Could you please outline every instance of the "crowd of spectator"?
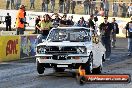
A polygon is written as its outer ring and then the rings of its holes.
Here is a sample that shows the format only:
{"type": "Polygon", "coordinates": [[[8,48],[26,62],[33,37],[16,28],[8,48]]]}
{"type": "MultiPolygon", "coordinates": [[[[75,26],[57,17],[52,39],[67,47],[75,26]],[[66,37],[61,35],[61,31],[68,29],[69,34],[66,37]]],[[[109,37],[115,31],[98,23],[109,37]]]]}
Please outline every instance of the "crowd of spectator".
{"type": "MultiPolygon", "coordinates": [[[[118,2],[115,0],[112,3],[112,4],[108,1],[110,0],[102,0],[98,1],[94,0],[84,0],[80,2],[81,1],[69,0],[59,0],[58,6],[59,6],[57,11],[60,13],[68,13],[66,14],[70,13],[70,9],[72,14],[75,14],[75,9],[77,4],[78,5],[83,6],[84,12],[85,15],[89,15],[91,14],[103,16],[108,16],[109,14],[110,9],[112,8],[112,13],[114,14],[111,14],[115,17],[119,16],[124,17],[130,17],[132,12],[132,4],[130,2],[128,3],[121,1],[122,2],[118,2]],[[100,3],[100,6],[96,5],[99,3],[100,3]],[[122,15],[119,15],[120,14],[122,15]]],[[[55,7],[57,3],[57,1],[55,0],[41,0],[41,11],[46,12],[56,13],[55,12],[55,7]],[[49,8],[50,6],[50,10],[49,8]]],[[[7,1],[6,4],[6,9],[9,9],[9,6],[11,6],[11,9],[15,9],[18,10],[20,5],[21,5],[22,1],[23,0],[5,0],[7,1]]],[[[29,0],[30,2],[30,11],[31,9],[35,10],[35,6],[36,2],[35,0],[29,0]]]]}
{"type": "Polygon", "coordinates": [[[57,28],[58,26],[61,27],[70,27],[74,26],[77,27],[75,26],[81,27],[85,27],[92,28],[93,32],[96,30],[95,27],[95,18],[98,19],[92,14],[91,14],[89,19],[85,20],[84,17],[82,17],[77,21],[79,22],[74,22],[72,14],[71,16],[67,16],[67,14],[63,14],[61,17],[61,15],[57,13],[53,13],[52,15],[46,14],[43,16],[42,17],[38,16],[35,21],[35,30],[33,34],[40,34],[38,37],[38,41],[39,43],[42,42],[42,39],[45,39],[49,33],[49,31],[53,28],[57,28]]]}
{"type": "MultiPolygon", "coordinates": [[[[67,14],[65,14],[62,16],[61,16],[57,13],[55,13],[50,16],[49,14],[45,14],[41,19],[40,16],[37,17],[35,21],[35,28],[36,26],[35,31],[34,33],[37,34],[35,33],[40,33],[40,32],[44,30],[42,29],[46,30],[48,29],[48,30],[52,28],[53,27],[55,27],[62,26],[60,27],[64,26],[62,27],[73,26],[74,25],[73,16],[71,16],[67,17],[67,14]],[[49,24],[50,22],[50,26],[49,24]]],[[[49,34],[46,32],[46,34],[42,33],[45,35],[49,34]]]]}

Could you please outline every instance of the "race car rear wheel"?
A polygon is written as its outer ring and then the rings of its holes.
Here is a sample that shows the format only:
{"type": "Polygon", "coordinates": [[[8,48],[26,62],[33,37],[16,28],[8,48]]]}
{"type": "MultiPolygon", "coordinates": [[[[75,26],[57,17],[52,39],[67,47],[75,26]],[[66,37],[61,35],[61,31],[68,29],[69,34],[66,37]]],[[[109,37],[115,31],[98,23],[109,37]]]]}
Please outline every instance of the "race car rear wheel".
{"type": "Polygon", "coordinates": [[[58,68],[56,67],[54,68],[55,72],[64,72],[65,69],[63,68],[58,68]]]}
{"type": "Polygon", "coordinates": [[[43,63],[39,63],[39,61],[37,61],[37,71],[39,74],[43,74],[45,69],[44,66],[44,64],[43,63]]]}
{"type": "Polygon", "coordinates": [[[93,53],[91,52],[89,56],[89,59],[87,63],[85,65],[85,69],[84,67],[85,70],[86,75],[87,74],[91,74],[93,69],[93,53]]]}

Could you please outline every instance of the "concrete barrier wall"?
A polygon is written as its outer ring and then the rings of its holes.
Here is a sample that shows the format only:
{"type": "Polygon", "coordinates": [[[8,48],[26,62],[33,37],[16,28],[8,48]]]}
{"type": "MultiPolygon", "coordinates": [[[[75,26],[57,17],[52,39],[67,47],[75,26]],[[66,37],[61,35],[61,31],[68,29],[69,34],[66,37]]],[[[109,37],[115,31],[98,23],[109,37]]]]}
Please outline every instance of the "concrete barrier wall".
{"type": "Polygon", "coordinates": [[[20,47],[21,45],[20,50],[20,58],[28,57],[33,56],[34,56],[36,52],[35,48],[36,50],[37,40],[37,36],[35,35],[31,35],[27,36],[21,36],[21,43],[20,47]]]}
{"type": "Polygon", "coordinates": [[[5,61],[16,60],[20,58],[20,36],[0,36],[0,61],[5,61]]]}
{"type": "Polygon", "coordinates": [[[33,56],[35,55],[35,51],[37,43],[37,35],[30,35],[26,36],[0,36],[0,62],[5,61],[17,60],[20,59],[28,57],[33,56]]]}

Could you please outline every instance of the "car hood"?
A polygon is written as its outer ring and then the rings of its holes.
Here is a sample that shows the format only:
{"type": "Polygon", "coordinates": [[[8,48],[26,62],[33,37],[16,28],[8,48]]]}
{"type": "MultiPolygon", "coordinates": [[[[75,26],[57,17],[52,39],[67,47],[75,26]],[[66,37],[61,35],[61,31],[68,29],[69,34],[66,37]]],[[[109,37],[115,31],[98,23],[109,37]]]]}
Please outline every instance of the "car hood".
{"type": "Polygon", "coordinates": [[[86,46],[87,45],[88,46],[93,45],[89,42],[74,42],[65,41],[61,42],[44,42],[37,45],[38,46],[44,45],[47,46],[86,46]]]}

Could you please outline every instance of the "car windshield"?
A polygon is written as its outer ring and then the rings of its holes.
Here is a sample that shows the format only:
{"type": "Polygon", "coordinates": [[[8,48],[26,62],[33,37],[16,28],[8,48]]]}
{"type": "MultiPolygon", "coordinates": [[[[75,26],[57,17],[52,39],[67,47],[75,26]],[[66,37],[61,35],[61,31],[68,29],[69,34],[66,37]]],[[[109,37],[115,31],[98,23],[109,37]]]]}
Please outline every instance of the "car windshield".
{"type": "Polygon", "coordinates": [[[50,33],[48,37],[47,36],[47,41],[56,42],[68,41],[73,42],[86,42],[86,41],[90,42],[91,40],[90,31],[87,29],[53,29],[50,33]]]}

